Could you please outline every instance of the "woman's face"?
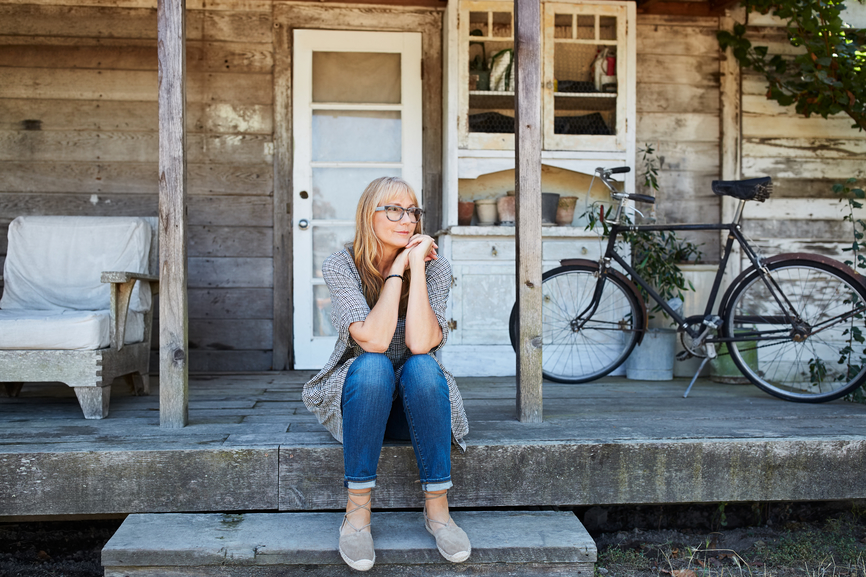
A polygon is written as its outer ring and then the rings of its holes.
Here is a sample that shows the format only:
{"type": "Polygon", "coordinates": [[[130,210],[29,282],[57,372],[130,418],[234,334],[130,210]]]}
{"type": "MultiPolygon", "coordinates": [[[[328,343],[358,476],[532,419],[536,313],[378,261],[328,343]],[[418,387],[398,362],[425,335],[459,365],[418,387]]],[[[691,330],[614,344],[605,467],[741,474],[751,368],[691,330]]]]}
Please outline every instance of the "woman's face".
{"type": "MultiPolygon", "coordinates": [[[[414,233],[417,224],[412,221],[406,212],[399,221],[393,222],[388,219],[384,211],[374,212],[373,221],[373,229],[374,233],[384,246],[398,250],[405,247],[414,233]]],[[[404,191],[390,198],[378,206],[395,205],[405,208],[416,207],[415,203],[410,195],[404,191]]]]}

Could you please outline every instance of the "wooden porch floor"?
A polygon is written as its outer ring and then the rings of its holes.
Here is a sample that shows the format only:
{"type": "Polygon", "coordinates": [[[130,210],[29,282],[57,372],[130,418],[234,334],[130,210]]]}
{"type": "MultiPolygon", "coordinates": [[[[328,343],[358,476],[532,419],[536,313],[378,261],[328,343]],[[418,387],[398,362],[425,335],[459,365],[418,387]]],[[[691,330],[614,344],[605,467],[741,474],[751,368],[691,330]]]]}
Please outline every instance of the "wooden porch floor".
{"type": "MultiPolygon", "coordinates": [[[[866,498],[866,406],[840,401],[817,406],[781,402],[750,386],[716,384],[700,379],[688,399],[681,398],[688,381],[653,383],[611,378],[587,385],[544,384],[544,423],[533,426],[516,422],[514,378],[460,378],[471,427],[466,454],[454,449],[452,503],[459,507],[521,506],[846,499],[866,498]]],[[[115,383],[109,418],[99,421],[84,421],[72,390],[60,385],[27,385],[18,399],[0,398],[0,517],[182,511],[257,511],[338,509],[343,498],[341,448],[304,408],[299,395],[309,371],[261,374],[194,376],[190,379],[190,426],[180,430],[159,429],[157,382],[150,397],[133,397],[115,383]]],[[[421,497],[411,445],[388,444],[383,450],[374,505],[386,508],[419,507],[421,497]]]]}

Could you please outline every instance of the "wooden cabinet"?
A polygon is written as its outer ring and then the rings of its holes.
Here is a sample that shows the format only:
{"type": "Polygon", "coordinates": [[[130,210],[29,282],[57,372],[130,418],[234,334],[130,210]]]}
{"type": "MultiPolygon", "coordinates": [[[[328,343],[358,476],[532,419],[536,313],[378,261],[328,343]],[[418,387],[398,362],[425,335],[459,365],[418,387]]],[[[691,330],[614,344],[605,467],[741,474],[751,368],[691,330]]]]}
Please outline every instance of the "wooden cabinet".
{"type": "MultiPolygon", "coordinates": [[[[447,6],[445,45],[445,146],[442,229],[439,234],[441,253],[452,262],[454,282],[448,311],[452,326],[448,344],[441,352],[444,363],[457,376],[515,375],[515,356],[509,341],[508,320],[515,298],[515,229],[508,226],[458,226],[458,202],[501,197],[514,188],[514,67],[511,63],[515,38],[512,2],[500,0],[460,0],[447,6]]],[[[591,177],[596,167],[633,165],[635,154],[635,3],[616,0],[605,2],[542,2],[542,82],[542,186],[544,190],[579,197],[578,215],[595,200],[609,202],[606,191],[595,187],[590,198],[591,177]]],[[[543,227],[543,270],[555,268],[563,258],[598,259],[603,248],[597,236],[578,225],[543,227]]],[[[634,173],[623,175],[625,191],[634,191],[634,173]]]]}
{"type": "MultiPolygon", "coordinates": [[[[634,121],[629,125],[629,117],[634,115],[634,39],[629,37],[629,21],[633,20],[634,5],[624,2],[587,3],[542,2],[543,18],[543,149],[550,151],[627,151],[630,131],[633,142],[634,121]]],[[[460,3],[458,23],[459,148],[474,150],[512,150],[514,146],[514,79],[513,54],[514,42],[513,3],[494,0],[465,0],[460,3]]]]}
{"type": "MultiPolygon", "coordinates": [[[[449,234],[440,239],[444,253],[450,255],[453,279],[448,314],[451,327],[448,343],[440,352],[444,365],[457,376],[506,376],[515,374],[515,355],[510,344],[508,326],[511,309],[515,301],[515,251],[514,228],[505,226],[477,227],[453,227],[449,234]]],[[[603,244],[598,236],[575,227],[545,227],[542,258],[544,271],[555,268],[563,258],[585,258],[597,260],[603,249],[603,244]]]]}

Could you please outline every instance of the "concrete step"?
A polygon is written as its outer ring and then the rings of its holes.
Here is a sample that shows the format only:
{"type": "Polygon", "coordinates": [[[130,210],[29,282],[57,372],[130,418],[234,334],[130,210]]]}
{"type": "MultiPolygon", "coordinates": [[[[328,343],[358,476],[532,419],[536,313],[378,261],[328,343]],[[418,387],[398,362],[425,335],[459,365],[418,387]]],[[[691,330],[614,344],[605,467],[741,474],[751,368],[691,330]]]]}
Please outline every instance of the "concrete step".
{"type": "MultiPolygon", "coordinates": [[[[271,577],[301,573],[306,577],[345,576],[356,572],[347,567],[338,553],[338,530],[342,517],[341,513],[285,513],[195,514],[130,514],[101,552],[106,577],[135,577],[216,576],[271,577]]],[[[376,565],[367,574],[385,576],[436,575],[557,576],[593,577],[597,551],[593,540],[576,517],[569,512],[454,511],[451,516],[468,534],[472,542],[472,555],[466,562],[459,564],[448,563],[437,551],[434,538],[425,530],[421,512],[373,512],[373,535],[376,547],[376,565]]]]}

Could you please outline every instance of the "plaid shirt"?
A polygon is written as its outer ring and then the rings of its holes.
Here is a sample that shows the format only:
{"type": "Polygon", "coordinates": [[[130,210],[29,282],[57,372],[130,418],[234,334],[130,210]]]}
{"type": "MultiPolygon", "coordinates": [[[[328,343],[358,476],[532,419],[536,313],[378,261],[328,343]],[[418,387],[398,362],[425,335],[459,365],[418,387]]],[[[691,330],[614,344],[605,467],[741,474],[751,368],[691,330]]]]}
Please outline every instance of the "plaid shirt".
{"type": "MultiPolygon", "coordinates": [[[[342,391],[347,373],[354,359],[364,352],[349,334],[349,327],[352,323],[365,320],[370,310],[363,293],[362,282],[349,251],[345,249],[328,257],[322,264],[323,277],[330,291],[332,303],[331,320],[338,333],[338,341],[325,367],[312,379],[303,386],[303,400],[306,406],[338,441],[342,443],[343,427],[341,408],[342,391]]],[[[445,345],[449,328],[445,316],[446,304],[451,284],[451,267],[447,260],[441,257],[426,264],[426,283],[431,306],[442,330],[443,339],[430,353],[442,369],[448,383],[451,408],[451,427],[453,440],[465,450],[463,438],[468,432],[468,423],[463,404],[455,379],[439,362],[433,354],[445,345]]],[[[384,354],[392,361],[398,380],[404,363],[412,355],[405,343],[405,318],[399,318],[389,349],[384,354]]]]}

